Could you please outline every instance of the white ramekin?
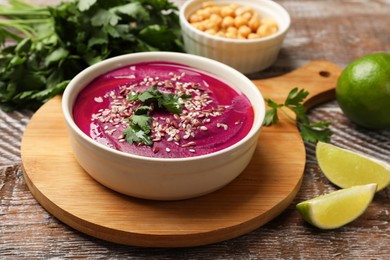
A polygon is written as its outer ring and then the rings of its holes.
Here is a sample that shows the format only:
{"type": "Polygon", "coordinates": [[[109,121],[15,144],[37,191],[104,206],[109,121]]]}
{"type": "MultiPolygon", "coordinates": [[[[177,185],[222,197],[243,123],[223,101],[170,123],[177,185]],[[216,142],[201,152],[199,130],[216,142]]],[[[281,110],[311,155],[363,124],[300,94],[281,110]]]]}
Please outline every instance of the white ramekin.
{"type": "Polygon", "coordinates": [[[228,4],[233,4],[251,7],[262,17],[266,17],[273,18],[278,24],[279,29],[276,34],[262,38],[249,40],[228,39],[212,35],[201,31],[193,27],[188,21],[189,16],[195,11],[202,7],[203,0],[188,0],[180,7],[180,21],[185,49],[187,53],[194,54],[210,58],[221,62],[232,67],[245,74],[257,72],[265,69],[272,65],[276,60],[291,22],[289,14],[282,6],[275,2],[270,0],[216,0],[212,1],[215,5],[228,4]]]}

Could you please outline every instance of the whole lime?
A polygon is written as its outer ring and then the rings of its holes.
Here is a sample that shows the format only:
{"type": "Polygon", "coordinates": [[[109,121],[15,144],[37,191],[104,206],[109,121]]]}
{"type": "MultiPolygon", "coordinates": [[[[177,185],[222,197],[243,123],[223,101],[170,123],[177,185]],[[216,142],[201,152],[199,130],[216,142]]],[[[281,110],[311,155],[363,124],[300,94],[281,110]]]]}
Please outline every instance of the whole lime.
{"type": "Polygon", "coordinates": [[[342,72],[338,80],[336,90],[336,98],[339,105],[343,112],[349,119],[357,124],[367,128],[378,129],[390,128],[390,53],[374,53],[362,57],[349,64],[342,72]]]}

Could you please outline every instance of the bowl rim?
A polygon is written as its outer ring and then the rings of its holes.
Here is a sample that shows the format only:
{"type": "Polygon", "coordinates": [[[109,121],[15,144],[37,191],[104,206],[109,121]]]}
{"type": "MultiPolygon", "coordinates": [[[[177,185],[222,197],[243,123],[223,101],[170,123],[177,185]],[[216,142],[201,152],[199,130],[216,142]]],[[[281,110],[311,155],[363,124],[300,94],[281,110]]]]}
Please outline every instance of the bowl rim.
{"type": "MultiPolygon", "coordinates": [[[[259,133],[265,117],[265,110],[266,110],[264,98],[261,92],[251,80],[235,69],[218,61],[196,55],[184,53],[170,52],[141,52],[137,53],[126,54],[106,59],[88,67],[76,75],[67,85],[62,96],[62,109],[63,115],[67,124],[76,135],[89,144],[98,148],[106,152],[111,153],[124,158],[132,159],[136,159],[154,162],[172,162],[195,161],[214,157],[228,153],[251,139],[259,133]],[[73,116],[73,107],[76,99],[81,90],[100,75],[124,66],[133,64],[143,61],[131,61],[138,58],[147,61],[166,61],[175,62],[170,59],[186,59],[181,63],[183,64],[202,71],[216,77],[220,76],[191,65],[188,61],[192,60],[203,63],[207,63],[214,68],[219,67],[231,75],[243,82],[247,85],[252,87],[253,91],[259,96],[258,105],[261,109],[260,111],[254,110],[257,115],[258,120],[254,120],[249,132],[239,141],[221,150],[206,154],[191,157],[173,158],[149,157],[123,152],[104,145],[94,140],[80,129],[74,121],[73,116]],[[88,76],[92,79],[85,83],[79,88],[77,93],[73,93],[75,88],[88,76]],[[103,71],[97,74],[96,71],[103,71]]],[[[252,107],[256,107],[251,100],[250,100],[252,107]]],[[[68,130],[68,137],[72,134],[68,130]]]]}
{"type": "MultiPolygon", "coordinates": [[[[283,6],[276,2],[269,0],[256,0],[256,3],[261,3],[269,5],[279,9],[284,14],[287,21],[286,26],[282,30],[278,30],[278,32],[274,34],[265,37],[254,39],[233,39],[220,37],[209,34],[197,29],[191,25],[185,16],[185,12],[189,5],[196,2],[201,3],[205,1],[199,0],[187,0],[181,7],[179,11],[179,18],[182,24],[189,30],[193,33],[199,34],[204,37],[212,39],[218,41],[229,43],[235,43],[240,44],[265,42],[277,38],[285,34],[289,29],[291,25],[291,18],[288,12],[283,6]]],[[[227,0],[213,0],[215,1],[230,2],[227,0]]],[[[185,33],[184,29],[182,33],[185,33]]],[[[260,8],[261,10],[261,5],[260,8]]]]}

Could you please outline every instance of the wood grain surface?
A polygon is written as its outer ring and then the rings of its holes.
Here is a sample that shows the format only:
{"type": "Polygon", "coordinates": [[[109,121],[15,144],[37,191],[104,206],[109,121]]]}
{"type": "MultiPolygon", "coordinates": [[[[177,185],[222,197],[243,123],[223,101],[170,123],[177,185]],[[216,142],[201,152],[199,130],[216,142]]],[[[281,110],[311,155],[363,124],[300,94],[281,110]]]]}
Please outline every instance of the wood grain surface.
{"type": "MultiPolygon", "coordinates": [[[[327,181],[321,172],[316,161],[313,144],[305,142],[306,162],[302,186],[296,197],[283,213],[264,226],[238,238],[210,245],[190,248],[170,249],[142,248],[120,245],[93,238],[64,225],[40,206],[31,194],[24,180],[21,167],[20,148],[21,137],[33,113],[29,111],[6,113],[0,110],[0,259],[73,259],[77,258],[98,259],[276,259],[388,259],[390,254],[390,187],[377,193],[373,202],[365,213],[357,220],[337,230],[321,231],[305,223],[295,209],[295,203],[338,189],[327,181]]],[[[265,71],[249,75],[251,79],[264,79],[290,72],[313,60],[328,60],[342,67],[357,58],[365,54],[382,51],[390,52],[390,28],[389,24],[390,2],[386,0],[367,1],[337,0],[320,1],[314,0],[278,0],[289,11],[292,19],[292,25],[277,61],[273,66],[265,71]]],[[[334,100],[312,108],[309,112],[309,116],[312,121],[327,120],[332,122],[331,128],[334,132],[332,143],[343,147],[362,152],[386,161],[390,162],[390,130],[372,131],[356,126],[345,117],[334,100]]],[[[40,0],[35,2],[51,4],[55,1],[40,0]]]]}

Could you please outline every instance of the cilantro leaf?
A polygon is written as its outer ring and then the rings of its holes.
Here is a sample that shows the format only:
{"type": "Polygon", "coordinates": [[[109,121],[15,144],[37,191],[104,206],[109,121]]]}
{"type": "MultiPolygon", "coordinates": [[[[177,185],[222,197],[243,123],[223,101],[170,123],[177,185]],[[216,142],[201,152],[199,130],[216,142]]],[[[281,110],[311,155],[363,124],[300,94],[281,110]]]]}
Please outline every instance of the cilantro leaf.
{"type": "Polygon", "coordinates": [[[123,131],[124,136],[125,134],[125,139],[129,144],[136,143],[142,143],[146,145],[152,145],[153,143],[149,135],[151,131],[151,118],[150,116],[145,114],[139,115],[134,114],[130,118],[130,124],[128,128],[123,131]]]}
{"type": "Polygon", "coordinates": [[[266,111],[264,122],[263,124],[266,126],[271,126],[269,125],[275,124],[279,122],[279,118],[278,116],[277,109],[282,107],[284,105],[282,104],[278,104],[273,101],[274,100],[268,99],[267,100],[268,106],[271,108],[266,111]]]}
{"type": "Polygon", "coordinates": [[[140,101],[147,103],[150,103],[157,100],[161,97],[162,93],[158,91],[156,87],[154,86],[143,92],[138,94],[137,97],[140,101]]]}
{"type": "Polygon", "coordinates": [[[113,26],[117,24],[121,18],[117,15],[114,13],[104,9],[101,9],[97,11],[91,19],[91,24],[94,26],[98,26],[109,25],[113,26]]]}
{"type": "Polygon", "coordinates": [[[80,11],[84,11],[88,10],[91,6],[95,4],[97,0],[79,0],[78,3],[78,8],[80,11]]]}
{"type": "Polygon", "coordinates": [[[182,103],[181,105],[179,102],[179,98],[177,95],[171,94],[164,94],[160,97],[162,98],[158,100],[158,103],[159,107],[163,107],[166,109],[170,112],[176,114],[181,114],[182,103]]]}
{"type": "Polygon", "coordinates": [[[147,114],[147,112],[152,110],[152,108],[153,107],[149,106],[143,105],[145,106],[141,106],[136,109],[135,114],[136,115],[143,115],[147,114]]]}
{"type": "MultiPolygon", "coordinates": [[[[306,114],[306,109],[302,103],[309,94],[309,92],[303,89],[293,88],[289,93],[284,103],[279,104],[271,99],[265,99],[269,107],[266,112],[265,117],[263,124],[264,126],[268,126],[279,123],[278,111],[284,112],[283,108],[286,108],[290,110],[295,113],[296,117],[295,121],[297,124],[300,130],[303,141],[314,142],[321,141],[325,142],[329,142],[330,138],[333,133],[328,127],[329,127],[331,123],[326,121],[324,122],[310,123],[308,118],[306,114]]],[[[287,116],[289,119],[293,119],[291,117],[287,116]]]]}
{"type": "Polygon", "coordinates": [[[303,123],[299,125],[301,132],[301,134],[304,140],[310,142],[322,141],[325,142],[330,142],[330,138],[332,134],[331,130],[327,128],[330,124],[330,122],[317,122],[319,123],[307,124],[303,123]]]}
{"type": "Polygon", "coordinates": [[[136,125],[141,129],[143,130],[145,134],[149,134],[151,129],[150,125],[151,121],[151,117],[147,115],[134,115],[130,117],[132,125],[136,125]]]}
{"type": "Polygon", "coordinates": [[[169,93],[163,93],[158,90],[157,87],[154,86],[141,93],[135,94],[133,93],[129,94],[128,99],[133,101],[138,100],[142,101],[146,104],[156,103],[159,108],[164,108],[170,112],[175,114],[179,114],[181,113],[181,109],[183,105],[180,103],[180,99],[190,98],[192,96],[188,95],[177,95],[169,93]]]}
{"type": "Polygon", "coordinates": [[[150,136],[146,133],[141,128],[136,125],[133,125],[128,128],[124,130],[123,134],[125,135],[125,139],[129,144],[138,143],[142,143],[146,145],[152,145],[153,143],[150,136]]]}

